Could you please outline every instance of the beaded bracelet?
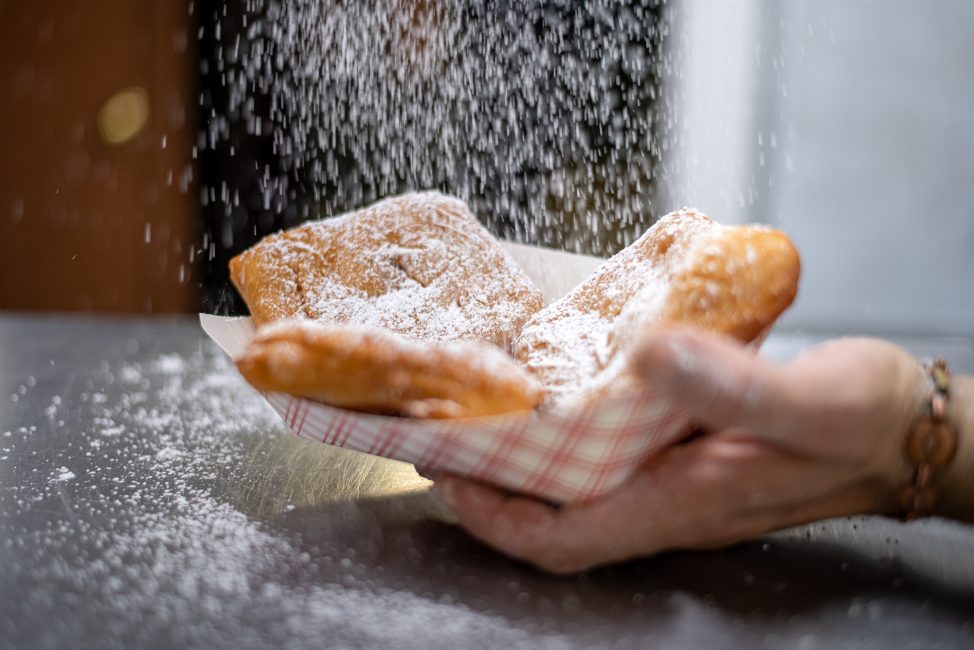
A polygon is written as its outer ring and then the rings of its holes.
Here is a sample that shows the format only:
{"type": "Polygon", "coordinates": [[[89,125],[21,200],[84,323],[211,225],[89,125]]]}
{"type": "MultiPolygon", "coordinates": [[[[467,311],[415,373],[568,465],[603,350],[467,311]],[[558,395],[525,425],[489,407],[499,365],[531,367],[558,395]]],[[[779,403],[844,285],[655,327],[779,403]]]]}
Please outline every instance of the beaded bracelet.
{"type": "Polygon", "coordinates": [[[905,453],[910,464],[916,466],[913,481],[899,490],[898,499],[907,520],[931,515],[937,503],[937,493],[934,484],[935,474],[946,467],[956,454],[958,443],[958,430],[947,418],[947,409],[950,396],[950,372],[944,359],[938,357],[926,367],[933,384],[927,403],[926,412],[915,421],[905,440],[905,453]]]}

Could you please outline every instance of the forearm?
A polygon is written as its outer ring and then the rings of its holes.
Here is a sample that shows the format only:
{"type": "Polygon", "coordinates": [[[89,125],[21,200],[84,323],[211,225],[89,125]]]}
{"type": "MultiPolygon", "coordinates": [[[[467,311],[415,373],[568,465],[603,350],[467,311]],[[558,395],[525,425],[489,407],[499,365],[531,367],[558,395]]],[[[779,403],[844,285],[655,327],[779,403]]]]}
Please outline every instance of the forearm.
{"type": "Polygon", "coordinates": [[[941,481],[941,495],[938,513],[944,516],[974,523],[974,376],[955,375],[952,379],[952,387],[948,414],[951,422],[958,428],[958,446],[955,458],[946,469],[941,481]]]}

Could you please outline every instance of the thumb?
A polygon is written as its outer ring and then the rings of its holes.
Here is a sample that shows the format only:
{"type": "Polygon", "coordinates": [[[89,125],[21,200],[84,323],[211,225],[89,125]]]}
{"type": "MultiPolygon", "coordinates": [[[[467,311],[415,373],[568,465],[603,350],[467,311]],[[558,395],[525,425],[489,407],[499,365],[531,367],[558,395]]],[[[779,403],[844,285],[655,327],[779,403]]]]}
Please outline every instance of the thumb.
{"type": "Polygon", "coordinates": [[[637,345],[633,361],[635,373],[656,391],[683,409],[694,423],[709,429],[741,427],[764,433],[782,423],[778,418],[784,404],[784,378],[779,368],[757,357],[740,343],[730,338],[690,329],[654,328],[645,331],[641,342],[637,345]]]}

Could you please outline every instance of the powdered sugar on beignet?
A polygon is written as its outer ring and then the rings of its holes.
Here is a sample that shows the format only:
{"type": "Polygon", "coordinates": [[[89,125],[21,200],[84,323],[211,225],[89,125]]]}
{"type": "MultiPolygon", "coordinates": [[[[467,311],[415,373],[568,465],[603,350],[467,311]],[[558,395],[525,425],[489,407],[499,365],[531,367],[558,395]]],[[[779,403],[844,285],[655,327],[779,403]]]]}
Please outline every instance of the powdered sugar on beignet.
{"type": "Polygon", "coordinates": [[[784,234],[759,226],[723,227],[696,210],[685,208],[660,218],[641,238],[599,267],[578,287],[530,319],[515,342],[515,357],[539,380],[547,393],[546,405],[551,408],[569,408],[634,388],[629,369],[631,352],[642,331],[653,323],[681,323],[731,335],[748,342],[763,332],[792,301],[796,292],[799,269],[798,255],[784,234]]]}
{"type": "Polygon", "coordinates": [[[430,191],[389,198],[358,211],[304,225],[266,238],[231,261],[231,278],[247,303],[257,325],[286,318],[302,318],[328,323],[382,327],[413,338],[431,342],[476,341],[490,342],[507,350],[523,323],[543,305],[541,293],[461,200],[430,191]]]}

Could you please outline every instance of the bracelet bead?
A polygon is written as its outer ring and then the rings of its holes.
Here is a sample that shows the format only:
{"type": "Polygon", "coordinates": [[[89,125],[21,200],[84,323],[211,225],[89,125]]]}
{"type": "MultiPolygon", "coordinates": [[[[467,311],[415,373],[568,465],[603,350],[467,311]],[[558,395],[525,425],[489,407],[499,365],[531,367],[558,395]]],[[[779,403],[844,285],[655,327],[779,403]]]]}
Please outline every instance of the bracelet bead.
{"type": "Polygon", "coordinates": [[[931,514],[938,502],[935,481],[936,473],[946,467],[956,455],[958,443],[958,430],[947,418],[947,410],[950,393],[950,373],[945,361],[939,357],[929,365],[927,370],[933,385],[924,414],[917,418],[905,440],[905,454],[909,462],[916,467],[913,481],[898,491],[897,498],[908,520],[931,514]]]}

